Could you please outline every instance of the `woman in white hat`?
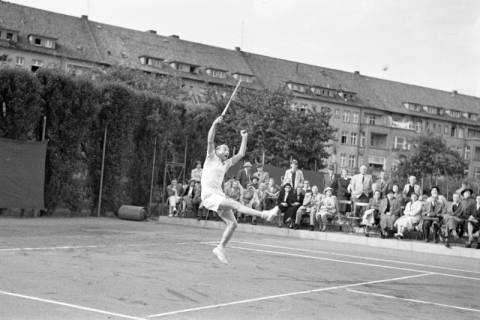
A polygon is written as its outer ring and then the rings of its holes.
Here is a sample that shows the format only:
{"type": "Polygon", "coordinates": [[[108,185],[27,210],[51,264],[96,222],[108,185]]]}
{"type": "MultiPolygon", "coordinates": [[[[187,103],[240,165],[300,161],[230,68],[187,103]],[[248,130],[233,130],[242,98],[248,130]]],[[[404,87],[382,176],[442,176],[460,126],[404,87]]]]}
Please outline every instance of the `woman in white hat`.
{"type": "Polygon", "coordinates": [[[336,196],[333,195],[333,188],[329,187],[324,189],[325,196],[320,202],[319,209],[317,212],[315,217],[319,224],[319,229],[322,231],[326,231],[326,226],[328,222],[328,219],[333,217],[338,211],[338,207],[337,200],[336,196]]]}

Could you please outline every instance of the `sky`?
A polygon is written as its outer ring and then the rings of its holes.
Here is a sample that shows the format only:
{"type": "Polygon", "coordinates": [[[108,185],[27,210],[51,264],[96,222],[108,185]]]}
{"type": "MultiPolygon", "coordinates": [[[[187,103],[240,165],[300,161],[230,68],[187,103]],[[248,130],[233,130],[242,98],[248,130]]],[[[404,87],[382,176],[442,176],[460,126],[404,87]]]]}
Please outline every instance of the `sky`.
{"type": "Polygon", "coordinates": [[[351,72],[358,71],[365,75],[439,89],[448,91],[457,90],[461,93],[480,97],[480,1],[475,0],[223,0],[30,0],[9,0],[11,2],[75,16],[88,15],[90,20],[144,31],[152,29],[163,35],[179,35],[182,39],[232,49],[238,46],[245,51],[351,72]]]}

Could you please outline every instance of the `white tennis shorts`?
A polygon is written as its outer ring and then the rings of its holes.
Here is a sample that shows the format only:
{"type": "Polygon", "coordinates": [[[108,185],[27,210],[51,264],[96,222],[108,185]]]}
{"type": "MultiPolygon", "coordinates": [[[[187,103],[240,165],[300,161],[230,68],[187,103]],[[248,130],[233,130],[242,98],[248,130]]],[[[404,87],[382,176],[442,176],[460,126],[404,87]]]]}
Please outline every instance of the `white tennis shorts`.
{"type": "Polygon", "coordinates": [[[218,210],[221,203],[227,197],[222,193],[210,193],[204,194],[202,191],[201,199],[202,197],[202,202],[203,206],[209,210],[210,210],[214,211],[218,213],[218,210]]]}

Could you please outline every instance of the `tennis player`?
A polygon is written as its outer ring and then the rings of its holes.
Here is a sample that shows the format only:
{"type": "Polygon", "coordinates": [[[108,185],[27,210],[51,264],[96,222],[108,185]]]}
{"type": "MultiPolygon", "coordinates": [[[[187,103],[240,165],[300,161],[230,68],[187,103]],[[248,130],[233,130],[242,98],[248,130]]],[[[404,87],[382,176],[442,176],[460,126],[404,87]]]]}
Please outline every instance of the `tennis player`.
{"type": "Polygon", "coordinates": [[[260,217],[270,221],[277,216],[278,206],[268,211],[258,211],[243,205],[236,201],[227,198],[222,189],[222,184],[225,174],[231,166],[235,164],[244,157],[246,150],[248,133],[244,130],[241,130],[242,139],[240,148],[238,153],[229,159],[229,147],[224,144],[215,147],[214,141],[216,126],[223,121],[223,115],[215,119],[208,133],[208,137],[207,154],[203,169],[201,181],[201,196],[203,205],[206,209],[211,210],[216,212],[226,224],[226,228],[219,244],[212,251],[222,263],[228,264],[225,254],[225,247],[232,236],[237,226],[237,222],[232,210],[234,210],[247,215],[260,217]]]}

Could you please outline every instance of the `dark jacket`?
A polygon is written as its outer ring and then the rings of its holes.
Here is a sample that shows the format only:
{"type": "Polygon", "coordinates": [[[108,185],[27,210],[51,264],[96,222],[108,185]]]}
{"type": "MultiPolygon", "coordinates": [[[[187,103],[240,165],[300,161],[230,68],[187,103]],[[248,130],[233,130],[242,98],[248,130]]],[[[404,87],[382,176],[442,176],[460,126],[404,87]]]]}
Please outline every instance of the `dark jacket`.
{"type": "MultiPolygon", "coordinates": [[[[294,193],[291,189],[288,195],[287,194],[287,198],[286,202],[289,208],[296,200],[296,198],[294,193]]],[[[277,205],[279,205],[284,202],[285,194],[285,189],[282,188],[279,195],[277,199],[277,205]]]]}
{"type": "Polygon", "coordinates": [[[461,215],[459,217],[463,219],[468,219],[469,216],[475,214],[476,208],[476,201],[471,198],[467,198],[469,199],[464,199],[461,201],[462,211],[461,215]]]}
{"type": "Polygon", "coordinates": [[[246,189],[247,185],[251,182],[252,174],[251,172],[247,175],[245,168],[243,168],[239,170],[236,177],[237,179],[240,183],[243,188],[246,189]]]}
{"type": "MultiPolygon", "coordinates": [[[[184,196],[188,196],[191,186],[189,184],[185,189],[183,195],[184,196]]],[[[190,197],[193,199],[195,196],[196,192],[196,188],[194,186],[193,189],[192,193],[190,197]]]]}
{"type": "MultiPolygon", "coordinates": [[[[398,199],[394,198],[391,202],[390,200],[390,211],[392,215],[399,216],[401,215],[401,201],[398,199]]],[[[383,198],[379,206],[379,210],[380,214],[387,214],[388,200],[387,198],[383,198]]]]}

